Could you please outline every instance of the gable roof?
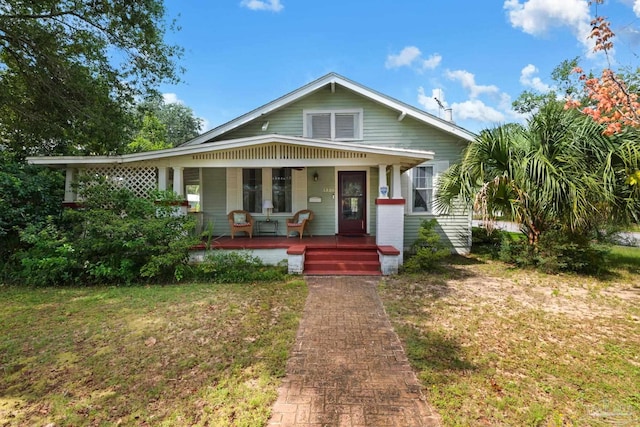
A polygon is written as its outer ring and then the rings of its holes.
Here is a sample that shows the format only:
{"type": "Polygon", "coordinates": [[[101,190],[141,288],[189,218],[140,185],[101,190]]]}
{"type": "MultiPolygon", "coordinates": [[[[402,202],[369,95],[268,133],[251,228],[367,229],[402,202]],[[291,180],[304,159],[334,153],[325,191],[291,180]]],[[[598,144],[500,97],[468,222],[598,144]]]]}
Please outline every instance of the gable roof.
{"type": "Polygon", "coordinates": [[[318,79],[273,101],[206,132],[182,144],[181,146],[188,146],[201,144],[240,127],[252,121],[301,99],[329,85],[339,85],[352,91],[362,96],[392,109],[397,110],[399,114],[411,117],[426,124],[430,125],[444,132],[468,141],[475,139],[475,134],[450,122],[375,91],[335,73],[330,73],[318,79]]]}

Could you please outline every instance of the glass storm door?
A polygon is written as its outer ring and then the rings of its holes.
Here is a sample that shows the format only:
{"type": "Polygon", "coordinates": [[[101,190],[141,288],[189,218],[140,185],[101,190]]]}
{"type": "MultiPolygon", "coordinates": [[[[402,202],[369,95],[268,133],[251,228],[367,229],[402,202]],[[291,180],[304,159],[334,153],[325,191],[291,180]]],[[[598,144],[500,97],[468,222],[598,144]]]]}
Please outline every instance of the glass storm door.
{"type": "Polygon", "coordinates": [[[366,171],[338,171],[338,177],[339,186],[338,193],[338,230],[339,234],[366,234],[366,171]]]}

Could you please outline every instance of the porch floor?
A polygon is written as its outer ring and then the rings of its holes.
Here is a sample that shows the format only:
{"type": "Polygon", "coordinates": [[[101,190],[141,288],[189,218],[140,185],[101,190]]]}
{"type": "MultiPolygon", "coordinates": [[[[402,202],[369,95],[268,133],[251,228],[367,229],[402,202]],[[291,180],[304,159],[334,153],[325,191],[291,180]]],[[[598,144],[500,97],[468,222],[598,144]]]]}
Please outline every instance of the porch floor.
{"type": "MultiPolygon", "coordinates": [[[[330,236],[305,236],[301,239],[297,237],[273,236],[255,236],[251,238],[243,236],[237,236],[233,239],[227,236],[214,237],[211,242],[211,249],[270,249],[283,248],[287,249],[292,246],[297,246],[302,245],[309,249],[331,249],[336,248],[345,249],[349,248],[368,249],[373,249],[377,248],[376,240],[375,236],[354,236],[332,235],[330,236]]],[[[206,245],[206,241],[197,246],[198,249],[204,249],[206,245]]]]}

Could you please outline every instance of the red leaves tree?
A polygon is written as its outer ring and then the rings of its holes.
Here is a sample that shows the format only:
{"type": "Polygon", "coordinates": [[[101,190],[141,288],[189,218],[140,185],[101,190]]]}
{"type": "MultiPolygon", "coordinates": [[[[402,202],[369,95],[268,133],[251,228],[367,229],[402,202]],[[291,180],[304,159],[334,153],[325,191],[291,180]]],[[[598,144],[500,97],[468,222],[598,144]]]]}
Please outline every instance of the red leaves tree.
{"type": "MultiPolygon", "coordinates": [[[[575,68],[574,72],[578,74],[579,80],[583,82],[586,97],[590,100],[589,105],[583,106],[579,100],[569,99],[566,104],[566,108],[578,108],[597,122],[606,126],[604,133],[610,135],[621,133],[625,126],[640,128],[640,117],[638,113],[640,109],[640,101],[637,93],[630,91],[627,83],[619,76],[609,66],[602,71],[601,77],[590,77],[580,68],[575,68]]],[[[595,41],[594,52],[603,52],[609,58],[609,53],[613,47],[614,34],[607,19],[597,14],[597,5],[602,4],[605,0],[596,0],[588,2],[596,6],[596,15],[591,22],[592,28],[590,36],[595,41]]]]}

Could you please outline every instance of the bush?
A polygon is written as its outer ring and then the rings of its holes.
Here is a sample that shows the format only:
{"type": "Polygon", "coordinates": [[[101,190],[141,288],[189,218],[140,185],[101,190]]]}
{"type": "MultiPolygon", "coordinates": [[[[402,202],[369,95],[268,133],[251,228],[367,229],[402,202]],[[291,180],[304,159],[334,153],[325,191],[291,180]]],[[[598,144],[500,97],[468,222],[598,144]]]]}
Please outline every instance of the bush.
{"type": "Polygon", "coordinates": [[[493,229],[490,233],[485,227],[472,227],[472,252],[477,253],[488,254],[492,257],[498,257],[502,243],[506,239],[511,239],[512,233],[498,229],[493,229]]]}
{"type": "Polygon", "coordinates": [[[264,281],[274,281],[283,280],[287,273],[286,266],[282,265],[274,266],[265,266],[260,258],[253,256],[248,252],[230,252],[214,250],[206,256],[203,262],[196,267],[199,272],[199,277],[218,283],[242,283],[264,281]]]}
{"type": "Polygon", "coordinates": [[[61,212],[61,202],[64,192],[64,177],[60,172],[26,164],[17,160],[9,153],[0,149],[0,272],[4,271],[7,276],[13,275],[16,265],[6,263],[15,252],[24,247],[24,243],[20,241],[20,233],[28,226],[36,225],[42,229],[46,224],[51,222],[51,218],[57,218],[61,212]]]}
{"type": "Polygon", "coordinates": [[[58,224],[51,220],[43,227],[34,226],[26,228],[21,235],[22,241],[30,246],[16,253],[15,258],[21,268],[16,278],[30,285],[105,284],[128,284],[153,280],[166,281],[182,279],[189,257],[189,249],[196,241],[189,233],[195,226],[192,218],[175,214],[175,196],[171,193],[152,193],[149,198],[136,197],[131,191],[123,188],[114,190],[105,184],[98,184],[84,190],[85,206],[82,210],[66,210],[58,224]]]}
{"type": "Polygon", "coordinates": [[[437,224],[435,219],[423,221],[418,232],[418,237],[412,245],[409,258],[404,262],[403,269],[408,272],[415,273],[429,270],[435,267],[446,257],[451,253],[449,248],[440,241],[440,235],[434,229],[437,224]]]}
{"type": "Polygon", "coordinates": [[[503,239],[500,252],[500,259],[505,262],[511,263],[521,267],[534,267],[547,273],[570,272],[585,274],[598,274],[605,269],[605,259],[610,250],[608,246],[591,242],[588,237],[564,232],[560,230],[550,230],[542,234],[536,246],[531,245],[525,240],[516,241],[512,239],[503,239]]]}

